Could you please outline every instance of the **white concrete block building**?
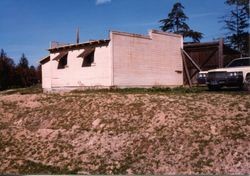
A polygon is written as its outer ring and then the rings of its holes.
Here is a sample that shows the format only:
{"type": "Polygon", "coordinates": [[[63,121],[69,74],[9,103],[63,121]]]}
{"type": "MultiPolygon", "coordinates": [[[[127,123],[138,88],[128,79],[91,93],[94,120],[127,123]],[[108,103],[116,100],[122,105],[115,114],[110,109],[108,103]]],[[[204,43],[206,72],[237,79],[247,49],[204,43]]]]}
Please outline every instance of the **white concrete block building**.
{"type": "Polygon", "coordinates": [[[177,86],[183,85],[183,65],[181,53],[181,48],[183,48],[183,39],[181,35],[179,35],[152,30],[150,31],[148,36],[111,31],[109,40],[90,41],[85,43],[56,46],[49,49],[50,55],[42,59],[40,62],[42,66],[42,86],[45,91],[54,91],[79,89],[92,87],[95,88],[102,88],[117,87],[121,88],[134,87],[177,86]]]}

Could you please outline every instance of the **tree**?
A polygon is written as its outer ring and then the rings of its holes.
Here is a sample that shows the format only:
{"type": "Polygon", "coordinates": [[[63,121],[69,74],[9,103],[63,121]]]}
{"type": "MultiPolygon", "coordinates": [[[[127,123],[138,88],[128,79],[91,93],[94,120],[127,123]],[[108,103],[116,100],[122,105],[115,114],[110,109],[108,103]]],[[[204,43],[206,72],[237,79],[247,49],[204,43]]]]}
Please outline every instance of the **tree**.
{"type": "Polygon", "coordinates": [[[15,87],[25,87],[29,86],[34,85],[40,82],[41,78],[41,69],[39,66],[37,69],[33,66],[29,67],[29,63],[28,60],[24,54],[22,54],[22,55],[17,66],[15,64],[13,60],[14,59],[9,58],[3,49],[1,49],[0,54],[0,90],[3,90],[15,87]]]}
{"type": "Polygon", "coordinates": [[[28,80],[30,84],[30,85],[34,85],[38,83],[38,79],[37,72],[36,68],[32,65],[31,67],[30,65],[29,72],[28,80]]]}
{"type": "Polygon", "coordinates": [[[14,61],[10,58],[7,57],[7,55],[3,49],[1,49],[0,56],[0,90],[8,89],[14,85],[15,69],[15,65],[14,61]]]}
{"type": "Polygon", "coordinates": [[[162,26],[160,26],[161,30],[164,31],[172,32],[174,33],[183,35],[184,38],[190,38],[195,42],[200,42],[200,38],[201,40],[203,38],[203,34],[199,32],[195,31],[191,29],[190,28],[186,22],[189,18],[185,15],[184,10],[184,6],[180,3],[175,3],[170,13],[169,13],[167,18],[165,19],[160,20],[160,23],[162,23],[162,26]]]}
{"type": "Polygon", "coordinates": [[[24,54],[23,53],[20,59],[16,69],[17,75],[17,84],[21,87],[26,87],[31,85],[29,75],[29,65],[28,60],[24,54]]]}
{"type": "Polygon", "coordinates": [[[0,54],[0,59],[2,59],[8,55],[6,53],[2,48],[0,54]]]}
{"type": "Polygon", "coordinates": [[[226,0],[225,4],[230,6],[232,8],[230,12],[225,16],[223,18],[223,22],[225,23],[224,30],[225,28],[228,32],[226,35],[226,42],[233,48],[237,50],[243,55],[249,55],[249,39],[250,41],[249,32],[249,4],[248,0],[226,0]]]}
{"type": "Polygon", "coordinates": [[[36,75],[38,83],[41,83],[42,81],[42,73],[41,68],[42,70],[41,66],[42,68],[41,64],[39,64],[36,69],[36,75]]]}
{"type": "Polygon", "coordinates": [[[22,55],[19,61],[18,67],[24,68],[25,69],[29,68],[29,64],[28,60],[25,55],[26,54],[22,54],[22,55]]]}

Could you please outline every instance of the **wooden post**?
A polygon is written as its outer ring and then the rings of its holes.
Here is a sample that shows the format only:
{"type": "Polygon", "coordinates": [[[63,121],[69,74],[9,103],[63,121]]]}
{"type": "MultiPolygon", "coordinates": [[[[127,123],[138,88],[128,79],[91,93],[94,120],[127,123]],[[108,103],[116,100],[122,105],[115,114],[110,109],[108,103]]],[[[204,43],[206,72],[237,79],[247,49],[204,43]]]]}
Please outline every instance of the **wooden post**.
{"type": "Polygon", "coordinates": [[[223,68],[224,64],[224,56],[223,55],[224,51],[223,53],[224,44],[224,40],[222,37],[219,41],[219,44],[218,48],[219,46],[218,51],[218,57],[219,61],[218,59],[219,68],[223,68]]]}
{"type": "Polygon", "coordinates": [[[190,77],[187,65],[185,58],[184,52],[183,51],[185,50],[181,50],[182,58],[183,60],[184,70],[188,80],[188,83],[189,87],[192,87],[192,83],[190,77]]]}
{"type": "Polygon", "coordinates": [[[200,67],[196,64],[192,58],[187,54],[185,50],[182,50],[183,52],[188,58],[191,62],[196,68],[197,70],[201,71],[200,67]]]}

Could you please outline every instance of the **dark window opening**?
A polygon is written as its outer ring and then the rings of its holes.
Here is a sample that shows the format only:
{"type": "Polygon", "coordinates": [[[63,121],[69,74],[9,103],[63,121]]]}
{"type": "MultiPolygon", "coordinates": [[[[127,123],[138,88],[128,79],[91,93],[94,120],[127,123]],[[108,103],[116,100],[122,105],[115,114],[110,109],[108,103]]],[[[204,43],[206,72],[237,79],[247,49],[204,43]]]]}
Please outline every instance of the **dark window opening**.
{"type": "Polygon", "coordinates": [[[243,66],[247,67],[245,66],[250,66],[250,58],[245,58],[247,59],[240,59],[232,61],[227,67],[230,67],[228,68],[233,67],[245,67],[243,66]]]}
{"type": "Polygon", "coordinates": [[[67,65],[67,60],[68,54],[67,54],[60,59],[59,60],[58,65],[58,69],[64,69],[67,65]]]}
{"type": "Polygon", "coordinates": [[[85,56],[83,62],[82,67],[90,67],[91,65],[94,61],[94,56],[95,50],[92,51],[92,52],[85,56]]]}

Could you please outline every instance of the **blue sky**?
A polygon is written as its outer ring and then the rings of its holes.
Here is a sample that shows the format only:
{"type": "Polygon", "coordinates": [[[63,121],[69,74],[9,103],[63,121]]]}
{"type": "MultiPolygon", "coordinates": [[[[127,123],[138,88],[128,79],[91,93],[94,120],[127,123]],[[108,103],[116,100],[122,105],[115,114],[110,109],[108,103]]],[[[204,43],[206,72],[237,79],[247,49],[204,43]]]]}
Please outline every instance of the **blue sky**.
{"type": "Polygon", "coordinates": [[[25,53],[31,64],[38,65],[38,60],[48,54],[47,49],[49,46],[50,41],[56,41],[70,43],[75,43],[76,27],[80,27],[80,41],[83,42],[90,39],[104,39],[108,38],[108,30],[117,30],[142,34],[147,34],[149,29],[159,29],[160,24],[157,22],[166,17],[175,2],[181,2],[185,7],[185,13],[190,18],[188,23],[192,29],[203,32],[205,36],[202,41],[210,41],[216,38],[222,37],[225,32],[221,29],[223,24],[218,22],[220,17],[224,15],[228,9],[225,5],[223,0],[132,0],[0,0],[0,48],[3,48],[8,55],[14,59],[17,64],[22,53],[25,53]]]}

